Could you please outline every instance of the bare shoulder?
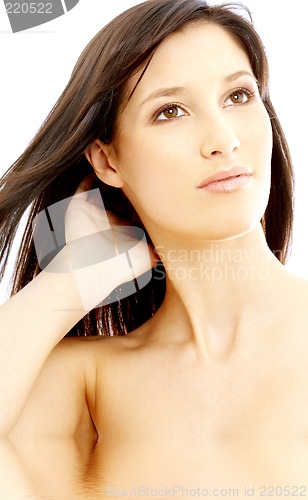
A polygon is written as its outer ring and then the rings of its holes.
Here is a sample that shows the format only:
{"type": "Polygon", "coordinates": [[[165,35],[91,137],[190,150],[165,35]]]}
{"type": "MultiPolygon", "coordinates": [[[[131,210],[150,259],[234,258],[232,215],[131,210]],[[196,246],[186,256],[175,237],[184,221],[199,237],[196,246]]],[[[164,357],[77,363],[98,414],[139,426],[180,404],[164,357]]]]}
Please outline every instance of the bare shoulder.
{"type": "Polygon", "coordinates": [[[124,353],[138,349],[145,345],[149,328],[150,319],[136,329],[124,335],[106,335],[71,337],[64,338],[56,347],[52,355],[55,357],[65,359],[68,363],[72,363],[82,369],[87,379],[94,377],[98,366],[101,366],[104,360],[118,356],[124,353]]]}
{"type": "Polygon", "coordinates": [[[307,305],[308,291],[308,280],[288,270],[287,271],[286,276],[285,289],[288,295],[301,303],[303,301],[307,305]]]}
{"type": "MultiPolygon", "coordinates": [[[[92,383],[88,383],[92,388],[96,385],[98,380],[102,380],[109,377],[109,373],[114,373],[119,369],[124,369],[124,366],[134,368],[137,358],[139,365],[143,357],[147,357],[151,348],[148,341],[151,320],[148,320],[137,328],[124,335],[118,335],[108,336],[108,335],[93,337],[90,342],[84,344],[86,349],[90,354],[85,357],[92,360],[92,367],[95,366],[95,379],[96,383],[93,382],[93,369],[92,372],[92,383]]],[[[83,344],[82,342],[77,348],[80,348],[83,344]]],[[[91,369],[87,371],[91,374],[91,369]]]]}
{"type": "Polygon", "coordinates": [[[306,331],[306,327],[308,327],[308,280],[289,271],[287,271],[285,279],[281,284],[280,289],[276,291],[282,307],[280,308],[281,316],[287,323],[291,322],[294,326],[300,332],[306,331]]]}

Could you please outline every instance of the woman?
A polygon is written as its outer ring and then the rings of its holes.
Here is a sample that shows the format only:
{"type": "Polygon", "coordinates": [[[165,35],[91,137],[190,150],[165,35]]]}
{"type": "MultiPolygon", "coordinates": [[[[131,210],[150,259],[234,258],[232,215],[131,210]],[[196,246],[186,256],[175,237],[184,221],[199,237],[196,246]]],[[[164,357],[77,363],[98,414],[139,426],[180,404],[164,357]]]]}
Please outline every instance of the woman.
{"type": "Polygon", "coordinates": [[[98,441],[112,462],[120,449],[121,459],[152,450],[154,460],[163,455],[168,470],[167,448],[172,450],[173,465],[193,457],[197,476],[205,459],[205,450],[212,439],[290,435],[298,437],[306,436],[306,356],[308,345],[305,337],[307,282],[288,273],[283,266],[290,244],[292,217],[292,167],[287,145],[269,96],[267,62],[262,44],[250,23],[227,7],[210,7],[200,0],[150,0],[123,13],[98,33],[80,56],[67,87],[30,146],[4,177],[1,194],[2,250],[4,261],[19,219],[30,202],[34,201],[16,272],[12,298],[2,307],[1,392],[1,433],[17,440],[22,436],[74,436],[79,442],[98,441]],[[38,214],[67,198],[65,217],[66,245],[58,244],[59,254],[51,257],[38,214]],[[156,264],[155,254],[160,260],[151,282],[118,306],[112,290],[145,274],[156,264]],[[134,232],[126,226],[137,226],[146,230],[148,245],[134,238],[134,232]],[[86,335],[62,340],[68,332],[86,335]],[[125,253],[130,255],[130,268],[125,253]]]}

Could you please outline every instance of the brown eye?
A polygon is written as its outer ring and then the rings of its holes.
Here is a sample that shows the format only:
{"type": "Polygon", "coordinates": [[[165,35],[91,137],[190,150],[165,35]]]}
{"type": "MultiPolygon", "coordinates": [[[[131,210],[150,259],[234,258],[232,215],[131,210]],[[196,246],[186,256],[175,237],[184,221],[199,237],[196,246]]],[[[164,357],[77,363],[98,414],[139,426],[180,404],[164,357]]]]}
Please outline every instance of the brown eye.
{"type": "Polygon", "coordinates": [[[240,105],[245,104],[250,101],[254,98],[256,93],[243,88],[243,89],[234,90],[228,97],[225,102],[225,106],[229,106],[240,105]]]}
{"type": "Polygon", "coordinates": [[[159,110],[156,115],[156,121],[167,121],[183,116],[187,114],[179,105],[173,104],[168,104],[159,110]]]}
{"type": "Polygon", "coordinates": [[[176,106],[171,106],[164,110],[163,113],[166,118],[175,118],[178,114],[178,107],[176,106]]]}
{"type": "Polygon", "coordinates": [[[233,103],[234,104],[238,104],[238,103],[242,104],[243,102],[247,102],[244,100],[248,100],[246,95],[245,95],[243,91],[235,91],[230,97],[230,98],[233,103]]]}

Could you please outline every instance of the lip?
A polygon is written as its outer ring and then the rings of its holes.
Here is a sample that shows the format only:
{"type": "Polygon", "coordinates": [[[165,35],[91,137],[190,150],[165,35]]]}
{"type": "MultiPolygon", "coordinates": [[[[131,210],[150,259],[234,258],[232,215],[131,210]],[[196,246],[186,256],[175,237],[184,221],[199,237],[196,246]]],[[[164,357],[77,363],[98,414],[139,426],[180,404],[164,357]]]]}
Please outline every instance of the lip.
{"type": "Polygon", "coordinates": [[[252,170],[245,167],[232,167],[231,169],[219,171],[203,180],[198,187],[209,191],[218,192],[231,192],[239,189],[248,183],[252,174],[252,170]]]}

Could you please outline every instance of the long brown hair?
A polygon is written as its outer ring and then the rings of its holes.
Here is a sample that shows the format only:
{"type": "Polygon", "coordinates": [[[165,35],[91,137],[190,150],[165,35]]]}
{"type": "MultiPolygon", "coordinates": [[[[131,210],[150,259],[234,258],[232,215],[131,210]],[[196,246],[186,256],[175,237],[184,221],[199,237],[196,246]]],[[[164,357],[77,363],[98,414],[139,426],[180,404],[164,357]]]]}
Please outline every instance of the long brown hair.
{"type": "MultiPolygon", "coordinates": [[[[124,101],[126,84],[130,76],[145,65],[157,47],[168,35],[190,23],[205,21],[215,23],[225,28],[238,39],[248,54],[253,72],[258,82],[262,99],[271,119],[273,134],[272,177],[269,201],[262,222],[268,245],[271,250],[283,264],[286,260],[291,240],[293,205],[293,175],[290,155],[284,135],[269,96],[267,58],[261,41],[253,27],[249,10],[241,4],[243,15],[236,13],[240,5],[232,4],[209,6],[204,0],[149,0],[131,8],[114,19],[93,38],[79,57],[67,86],[37,133],[25,151],[10,168],[1,180],[0,203],[1,243],[0,247],[1,271],[3,275],[9,253],[19,221],[26,209],[30,206],[30,213],[19,252],[13,278],[12,295],[20,290],[40,272],[33,240],[32,221],[40,211],[57,202],[73,195],[82,178],[92,170],[84,154],[87,146],[97,139],[110,144],[116,131],[116,120],[124,101]]],[[[151,282],[134,295],[114,303],[92,310],[71,330],[70,335],[123,335],[137,327],[153,315],[162,302],[165,291],[165,282],[160,263],[154,271],[151,282]]],[[[143,229],[151,241],[138,215],[122,191],[111,187],[97,180],[96,185],[100,188],[105,207],[143,229]]]]}

